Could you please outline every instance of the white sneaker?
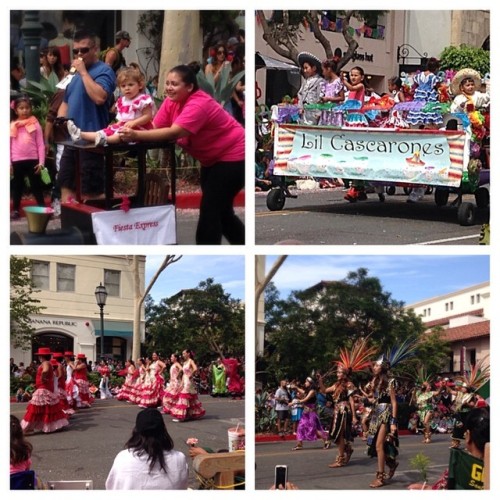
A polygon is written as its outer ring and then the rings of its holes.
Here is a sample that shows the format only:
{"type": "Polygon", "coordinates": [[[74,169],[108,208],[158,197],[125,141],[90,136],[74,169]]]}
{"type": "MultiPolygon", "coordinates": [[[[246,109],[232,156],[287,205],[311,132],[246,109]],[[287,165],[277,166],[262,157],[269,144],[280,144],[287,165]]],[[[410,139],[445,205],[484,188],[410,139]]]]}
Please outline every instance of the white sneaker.
{"type": "Polygon", "coordinates": [[[61,207],[60,200],[56,198],[55,198],[52,203],[52,207],[54,211],[54,217],[57,217],[61,215],[61,207]]]}
{"type": "Polygon", "coordinates": [[[72,120],[68,120],[67,123],[67,128],[68,132],[70,135],[73,142],[75,142],[81,139],[81,131],[72,120]]]}
{"type": "Polygon", "coordinates": [[[96,147],[100,146],[104,146],[107,144],[107,140],[106,135],[102,130],[100,130],[96,132],[95,142],[94,140],[94,142],[96,147]]]}

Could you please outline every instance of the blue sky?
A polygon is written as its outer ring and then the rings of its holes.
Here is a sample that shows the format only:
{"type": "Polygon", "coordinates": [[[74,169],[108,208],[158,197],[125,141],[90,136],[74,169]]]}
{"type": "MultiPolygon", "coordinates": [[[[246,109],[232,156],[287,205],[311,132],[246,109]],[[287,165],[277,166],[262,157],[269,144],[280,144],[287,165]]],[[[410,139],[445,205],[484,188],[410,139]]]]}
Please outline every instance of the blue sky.
{"type": "MultiPolygon", "coordinates": [[[[452,292],[490,280],[490,269],[489,256],[477,255],[367,255],[331,255],[309,256],[289,255],[273,280],[280,292],[281,298],[286,298],[292,290],[302,290],[323,280],[335,280],[344,279],[349,272],[365,266],[369,271],[369,276],[379,277],[384,290],[391,293],[392,298],[410,304],[429,298],[452,292]]],[[[268,271],[277,256],[266,256],[266,268],[268,271]]]]}
{"type": "MultiPolygon", "coordinates": [[[[223,256],[205,255],[201,256],[183,255],[179,261],[168,266],[162,273],[150,293],[157,304],[163,298],[169,297],[183,289],[197,287],[200,282],[208,278],[212,278],[224,288],[225,292],[230,294],[232,298],[244,300],[245,284],[245,256],[223,256]]],[[[146,261],[146,287],[166,256],[148,255],[146,261]]]]}

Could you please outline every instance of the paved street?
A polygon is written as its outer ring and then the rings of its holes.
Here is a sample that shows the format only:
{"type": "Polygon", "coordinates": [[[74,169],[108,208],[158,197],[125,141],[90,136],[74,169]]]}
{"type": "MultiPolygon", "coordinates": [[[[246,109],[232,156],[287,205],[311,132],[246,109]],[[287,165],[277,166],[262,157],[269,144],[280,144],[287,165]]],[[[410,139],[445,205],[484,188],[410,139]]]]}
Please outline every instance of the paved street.
{"type": "MultiPolygon", "coordinates": [[[[372,490],[368,485],[374,478],[377,467],[376,460],[365,455],[366,444],[357,437],[354,442],[354,452],[348,466],[335,469],[328,468],[328,464],[334,461],[337,452],[334,446],[329,450],[323,450],[321,441],[311,442],[304,442],[304,449],[297,451],[290,451],[295,445],[295,441],[285,441],[270,443],[257,443],[256,448],[256,489],[268,489],[273,485],[275,464],[288,464],[288,479],[300,489],[359,490],[372,490]]],[[[431,458],[428,476],[428,481],[432,484],[448,466],[448,462],[450,439],[450,435],[433,435],[432,443],[427,445],[422,444],[422,435],[400,436],[400,454],[398,458],[399,466],[394,477],[382,490],[399,490],[406,489],[409,484],[421,481],[420,474],[408,463],[419,451],[431,458]]]]}
{"type": "MultiPolygon", "coordinates": [[[[176,214],[177,242],[178,245],[196,245],[195,237],[197,224],[199,215],[199,210],[195,209],[177,209],[176,214]]],[[[10,232],[17,232],[26,233],[28,230],[28,225],[26,219],[24,217],[19,220],[10,222],[10,232]]],[[[56,218],[51,220],[50,220],[47,229],[47,233],[61,229],[60,219],[56,218]]],[[[235,207],[235,211],[238,217],[243,221],[245,220],[245,210],[241,207],[235,207]]],[[[224,238],[222,244],[227,245],[227,242],[224,238]]],[[[50,245],[55,243],[46,243],[50,245]]]]}
{"type": "MultiPolygon", "coordinates": [[[[107,476],[116,455],[121,450],[131,434],[139,408],[135,405],[115,400],[96,400],[91,408],[79,410],[70,420],[70,426],[62,431],[50,434],[37,433],[28,437],[33,446],[32,467],[42,480],[70,480],[93,479],[95,489],[104,489],[107,476]]],[[[177,450],[187,453],[186,439],[190,437],[198,437],[200,446],[209,447],[215,450],[228,448],[228,429],[240,423],[244,425],[244,400],[233,400],[229,398],[214,398],[203,395],[200,399],[207,415],[201,420],[174,424],[168,416],[164,417],[167,428],[173,439],[177,450]]],[[[20,419],[24,416],[26,404],[12,403],[10,412],[20,419]]],[[[196,489],[198,484],[191,470],[189,486],[196,489]]]]}
{"type": "MultiPolygon", "coordinates": [[[[339,188],[325,190],[293,191],[298,195],[297,199],[286,198],[284,209],[280,211],[268,211],[266,204],[266,193],[255,193],[255,218],[256,244],[274,245],[287,240],[295,240],[296,244],[335,245],[461,245],[477,245],[481,224],[488,221],[488,210],[476,210],[476,224],[468,227],[460,226],[457,220],[457,208],[449,206],[440,208],[436,206],[433,195],[426,195],[423,201],[415,204],[406,203],[407,196],[403,192],[402,188],[397,188],[397,193],[391,197],[387,195],[384,203],[379,202],[377,194],[368,194],[368,200],[350,204],[342,198],[346,193],[339,188]]],[[[463,200],[475,203],[474,196],[465,195],[463,200]]],[[[450,195],[450,202],[455,198],[450,195]]]]}

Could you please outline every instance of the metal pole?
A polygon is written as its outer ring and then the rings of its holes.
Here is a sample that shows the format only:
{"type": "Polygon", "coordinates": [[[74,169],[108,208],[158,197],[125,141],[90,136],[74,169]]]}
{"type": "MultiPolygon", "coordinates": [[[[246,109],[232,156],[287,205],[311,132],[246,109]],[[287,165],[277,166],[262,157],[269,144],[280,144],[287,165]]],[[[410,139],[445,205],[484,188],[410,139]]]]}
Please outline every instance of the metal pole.
{"type": "Polygon", "coordinates": [[[39,11],[33,10],[25,11],[24,16],[23,23],[21,27],[21,31],[23,35],[24,43],[24,59],[27,81],[40,82],[40,58],[39,54],[40,48],[41,35],[43,28],[39,20],[39,11]]]}
{"type": "Polygon", "coordinates": [[[101,305],[100,308],[100,319],[101,323],[100,350],[100,360],[104,359],[104,320],[103,305],[101,305]]]}

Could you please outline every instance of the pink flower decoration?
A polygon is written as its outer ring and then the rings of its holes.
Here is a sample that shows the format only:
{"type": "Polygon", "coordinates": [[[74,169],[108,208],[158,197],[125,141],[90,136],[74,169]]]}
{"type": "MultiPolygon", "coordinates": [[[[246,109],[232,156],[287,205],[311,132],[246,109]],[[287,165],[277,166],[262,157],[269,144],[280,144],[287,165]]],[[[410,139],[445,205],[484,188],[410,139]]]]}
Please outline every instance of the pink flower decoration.
{"type": "Polygon", "coordinates": [[[128,212],[130,209],[130,201],[128,197],[127,196],[123,196],[122,199],[122,201],[119,207],[119,208],[125,212],[128,212]]]}
{"type": "Polygon", "coordinates": [[[193,437],[191,437],[187,439],[186,442],[187,445],[193,447],[197,445],[198,443],[198,439],[193,437]]]}

